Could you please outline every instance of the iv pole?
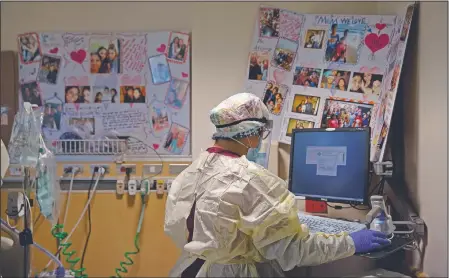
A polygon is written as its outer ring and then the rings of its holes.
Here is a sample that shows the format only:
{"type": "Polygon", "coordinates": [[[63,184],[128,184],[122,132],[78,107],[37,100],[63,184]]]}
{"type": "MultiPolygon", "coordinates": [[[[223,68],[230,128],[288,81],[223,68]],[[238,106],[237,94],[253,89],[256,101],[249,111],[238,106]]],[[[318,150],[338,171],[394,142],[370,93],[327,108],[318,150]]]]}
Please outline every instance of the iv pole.
{"type": "Polygon", "coordinates": [[[32,245],[32,234],[33,233],[29,232],[30,238],[26,239],[27,233],[28,229],[29,231],[28,224],[28,212],[29,208],[30,210],[32,209],[28,207],[28,203],[26,199],[29,191],[30,181],[30,171],[29,167],[24,167],[24,180],[23,184],[24,190],[23,198],[24,210],[24,228],[23,232],[19,235],[21,244],[24,248],[24,276],[27,277],[29,276],[29,266],[30,260],[29,249],[30,239],[32,245]]]}

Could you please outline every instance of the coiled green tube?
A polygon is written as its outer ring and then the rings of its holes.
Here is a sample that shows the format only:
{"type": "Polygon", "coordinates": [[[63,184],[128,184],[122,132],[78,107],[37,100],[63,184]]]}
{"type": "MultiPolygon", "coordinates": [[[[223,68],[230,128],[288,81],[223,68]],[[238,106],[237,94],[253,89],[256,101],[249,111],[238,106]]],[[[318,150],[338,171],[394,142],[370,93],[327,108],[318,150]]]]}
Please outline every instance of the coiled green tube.
{"type": "Polygon", "coordinates": [[[76,251],[67,251],[73,243],[69,242],[64,243],[63,241],[68,235],[68,233],[64,232],[58,232],[63,230],[63,225],[61,224],[57,224],[52,228],[51,232],[53,236],[54,237],[59,240],[60,244],[63,248],[62,249],[62,254],[67,257],[66,262],[70,265],[69,269],[73,272],[76,278],[88,278],[87,274],[82,274],[85,270],[85,268],[75,269],[75,265],[80,261],[80,258],[72,258],[76,253],[76,251]]]}
{"type": "Polygon", "coordinates": [[[134,263],[130,256],[132,255],[136,255],[140,252],[139,243],[139,237],[143,221],[145,210],[146,204],[144,198],[145,200],[145,194],[142,194],[142,204],[139,221],[136,234],[134,240],[134,246],[136,250],[137,251],[130,252],[126,252],[124,255],[126,260],[121,262],[120,263],[120,268],[116,268],[115,270],[116,276],[112,276],[111,278],[122,278],[121,274],[119,273],[124,273],[124,274],[128,273],[127,265],[128,266],[132,266],[134,263]]]}
{"type": "Polygon", "coordinates": [[[120,278],[122,277],[120,273],[128,273],[127,266],[132,266],[134,263],[130,256],[133,255],[137,255],[140,251],[139,245],[138,244],[139,234],[136,234],[135,238],[134,239],[134,244],[136,251],[128,252],[127,251],[124,255],[125,257],[125,261],[120,262],[120,268],[116,268],[115,270],[116,276],[113,278],[117,277],[120,278]]]}

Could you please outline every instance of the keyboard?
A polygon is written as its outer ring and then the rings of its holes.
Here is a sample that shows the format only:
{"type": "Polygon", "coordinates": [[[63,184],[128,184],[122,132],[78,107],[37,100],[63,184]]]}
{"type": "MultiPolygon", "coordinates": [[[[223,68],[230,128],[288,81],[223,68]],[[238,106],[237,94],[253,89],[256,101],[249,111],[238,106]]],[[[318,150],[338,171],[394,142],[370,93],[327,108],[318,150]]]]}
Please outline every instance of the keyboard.
{"type": "Polygon", "coordinates": [[[301,224],[305,224],[308,228],[310,233],[315,233],[320,232],[330,234],[336,234],[341,232],[345,232],[350,233],[366,229],[366,225],[360,223],[341,220],[310,215],[303,214],[302,212],[298,214],[301,224]]]}

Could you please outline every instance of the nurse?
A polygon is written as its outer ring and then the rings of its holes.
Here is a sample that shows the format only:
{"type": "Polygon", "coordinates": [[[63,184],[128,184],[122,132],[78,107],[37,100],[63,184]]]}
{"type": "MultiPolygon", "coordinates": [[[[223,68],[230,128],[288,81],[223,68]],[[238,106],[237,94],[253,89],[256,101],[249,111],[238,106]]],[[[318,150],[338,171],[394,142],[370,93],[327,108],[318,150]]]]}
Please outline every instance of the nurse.
{"type": "Polygon", "coordinates": [[[284,276],[283,272],[290,270],[297,266],[308,266],[322,264],[351,256],[357,252],[369,252],[391,243],[383,234],[375,231],[365,230],[350,234],[344,233],[333,235],[317,233],[310,234],[305,225],[301,225],[298,218],[294,195],[288,191],[286,183],[281,179],[259,165],[249,161],[246,157],[249,149],[260,147],[260,143],[268,134],[269,111],[257,96],[245,92],[230,97],[211,110],[210,119],[217,129],[213,137],[215,144],[204,152],[185,170],[173,182],[166,205],[165,224],[164,230],[183,251],[175,266],[170,273],[170,277],[257,277],[261,276],[280,277],[284,276]]]}

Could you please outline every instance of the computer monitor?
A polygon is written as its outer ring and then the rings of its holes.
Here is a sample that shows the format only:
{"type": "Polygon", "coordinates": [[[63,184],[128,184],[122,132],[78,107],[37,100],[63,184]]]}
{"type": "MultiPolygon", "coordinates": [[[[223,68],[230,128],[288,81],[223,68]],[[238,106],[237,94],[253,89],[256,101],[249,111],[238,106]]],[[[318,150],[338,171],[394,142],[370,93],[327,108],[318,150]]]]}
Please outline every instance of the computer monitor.
{"type": "Polygon", "coordinates": [[[313,128],[309,129],[295,129],[292,133],[289,180],[289,190],[297,196],[301,196],[307,199],[350,204],[367,204],[367,192],[369,184],[370,134],[370,128],[313,128]]]}

